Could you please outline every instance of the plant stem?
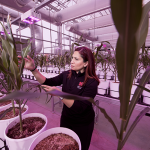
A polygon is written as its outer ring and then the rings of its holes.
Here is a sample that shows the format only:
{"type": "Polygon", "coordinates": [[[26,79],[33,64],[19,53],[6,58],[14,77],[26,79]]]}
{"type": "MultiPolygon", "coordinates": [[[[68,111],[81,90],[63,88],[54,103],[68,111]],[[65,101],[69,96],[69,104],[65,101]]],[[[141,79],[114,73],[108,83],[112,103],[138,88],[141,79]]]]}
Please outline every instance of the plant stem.
{"type": "Polygon", "coordinates": [[[20,124],[20,131],[22,132],[23,131],[22,118],[21,111],[22,113],[21,104],[19,101],[19,112],[20,124]]]}
{"type": "Polygon", "coordinates": [[[15,117],[15,111],[14,100],[11,100],[13,109],[13,113],[15,117]]]}
{"type": "Polygon", "coordinates": [[[120,134],[119,137],[117,150],[121,150],[121,145],[123,137],[123,130],[124,132],[123,128],[124,130],[124,125],[125,121],[123,119],[121,122],[120,134]]]}
{"type": "Polygon", "coordinates": [[[116,68],[115,70],[115,84],[116,82],[116,68]]]}

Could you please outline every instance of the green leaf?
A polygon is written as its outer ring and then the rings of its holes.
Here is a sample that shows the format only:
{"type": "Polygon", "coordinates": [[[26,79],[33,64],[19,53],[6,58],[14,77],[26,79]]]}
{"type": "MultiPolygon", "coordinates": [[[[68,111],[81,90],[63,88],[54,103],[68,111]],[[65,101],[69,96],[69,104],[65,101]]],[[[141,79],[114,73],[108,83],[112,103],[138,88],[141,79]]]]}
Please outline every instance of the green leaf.
{"type": "Polygon", "coordinates": [[[136,60],[136,57],[138,53],[137,41],[137,37],[136,36],[141,19],[142,11],[142,0],[137,0],[139,1],[133,0],[111,0],[112,15],[116,28],[119,33],[119,35],[116,47],[116,61],[118,72],[118,78],[120,82],[119,88],[120,108],[120,118],[126,121],[128,109],[132,84],[135,73],[134,72],[134,67],[133,67],[136,60]],[[135,4],[136,2],[136,6],[135,8],[135,4]]]}
{"type": "MultiPolygon", "coordinates": [[[[10,63],[10,69],[13,74],[15,78],[15,81],[17,81],[17,86],[19,83],[18,82],[21,80],[19,79],[20,77],[19,69],[15,62],[11,60],[10,63]]],[[[18,89],[18,88],[17,87],[17,89],[18,89]]]]}
{"type": "Polygon", "coordinates": [[[149,22],[148,14],[150,9],[150,2],[148,2],[145,6],[144,4],[142,15],[141,20],[138,31],[137,35],[138,41],[138,50],[141,48],[145,41],[147,36],[149,24],[148,26],[149,22]]]}
{"type": "Polygon", "coordinates": [[[25,63],[25,60],[23,59],[19,68],[20,72],[20,75],[22,75],[25,63]]]}
{"type": "Polygon", "coordinates": [[[144,54],[145,46],[145,41],[144,44],[142,46],[142,54],[144,54]]]}
{"type": "Polygon", "coordinates": [[[3,50],[1,56],[4,67],[7,69],[9,68],[9,65],[10,63],[8,54],[3,50]]]}
{"type": "Polygon", "coordinates": [[[117,128],[114,122],[113,121],[108,115],[105,110],[105,109],[102,108],[96,104],[95,103],[93,99],[89,99],[88,101],[89,101],[95,105],[95,106],[99,108],[102,113],[103,113],[105,117],[112,125],[116,133],[116,137],[119,138],[119,133],[117,128]]]}
{"type": "Polygon", "coordinates": [[[13,48],[14,48],[12,42],[13,44],[13,41],[7,32],[7,31],[1,22],[0,23],[3,28],[7,39],[12,47],[13,48]]]}
{"type": "Polygon", "coordinates": [[[128,131],[121,144],[121,149],[122,149],[125,143],[132,132],[134,128],[135,128],[137,124],[146,113],[150,111],[150,108],[148,107],[147,107],[143,110],[142,110],[135,120],[130,127],[128,131]]]}
{"type": "Polygon", "coordinates": [[[144,73],[140,81],[139,85],[137,85],[135,86],[139,86],[139,87],[137,87],[132,98],[130,103],[128,112],[127,117],[126,123],[124,127],[124,131],[126,131],[127,126],[132,113],[135,107],[135,105],[136,105],[139,98],[143,91],[144,90],[140,88],[140,86],[142,86],[144,87],[147,82],[149,81],[150,75],[150,67],[148,67],[144,73]]]}
{"type": "Polygon", "coordinates": [[[5,118],[5,116],[8,112],[12,111],[13,107],[11,107],[7,109],[1,114],[0,115],[0,121],[4,116],[5,118]]]}
{"type": "Polygon", "coordinates": [[[1,57],[0,58],[0,69],[3,73],[7,75],[8,72],[6,68],[4,67],[1,57]]]}
{"type": "Polygon", "coordinates": [[[13,61],[13,49],[10,44],[7,40],[3,40],[2,38],[2,46],[5,51],[10,57],[13,61]]]}
{"type": "Polygon", "coordinates": [[[0,82],[5,90],[8,92],[9,90],[8,89],[8,85],[4,82],[5,81],[0,78],[0,82]]]}
{"type": "Polygon", "coordinates": [[[31,43],[29,43],[27,47],[23,48],[22,53],[22,57],[25,58],[27,56],[31,49],[31,43]]]}
{"type": "Polygon", "coordinates": [[[15,44],[23,44],[21,45],[25,44],[27,44],[19,41],[15,41],[15,44]]]}
{"type": "Polygon", "coordinates": [[[150,93],[150,90],[140,85],[135,85],[142,89],[150,93]]]}
{"type": "Polygon", "coordinates": [[[14,39],[11,27],[10,16],[8,13],[7,19],[7,23],[10,34],[11,38],[13,43],[12,42],[13,47],[12,48],[16,50],[15,40],[14,39]]]}

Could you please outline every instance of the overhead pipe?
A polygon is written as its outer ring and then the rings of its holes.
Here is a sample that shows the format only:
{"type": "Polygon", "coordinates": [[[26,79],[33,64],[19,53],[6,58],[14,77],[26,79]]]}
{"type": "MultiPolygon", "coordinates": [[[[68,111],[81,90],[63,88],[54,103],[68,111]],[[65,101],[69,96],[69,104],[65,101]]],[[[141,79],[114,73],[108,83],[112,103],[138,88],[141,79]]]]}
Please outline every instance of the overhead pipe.
{"type": "Polygon", "coordinates": [[[67,24],[66,27],[67,30],[71,32],[75,30],[77,35],[77,32],[86,33],[88,33],[88,37],[92,37],[97,39],[97,37],[93,37],[97,35],[98,34],[94,34],[94,30],[92,31],[88,30],[84,30],[86,29],[100,27],[108,25],[111,25],[109,26],[113,25],[113,21],[111,15],[108,15],[101,17],[90,20],[85,21],[83,22],[71,24],[67,24]],[[84,31],[81,31],[82,30],[84,31]]]}
{"type": "Polygon", "coordinates": [[[72,6],[64,9],[60,11],[55,13],[54,16],[55,20],[59,22],[64,22],[72,20],[80,17],[94,13],[107,8],[110,8],[110,0],[84,0],[86,1],[82,1],[82,2],[72,6]]]}
{"type": "Polygon", "coordinates": [[[84,30],[88,29],[92,28],[90,29],[100,27],[104,27],[109,25],[110,26],[114,24],[112,18],[112,16],[110,15],[105,15],[107,16],[100,17],[93,19],[85,21],[79,23],[75,23],[71,25],[72,24],[68,24],[65,26],[70,26],[78,30],[84,30]]]}
{"type": "MultiPolygon", "coordinates": [[[[90,30],[84,30],[84,32],[88,31],[90,35],[91,36],[100,35],[112,33],[118,32],[117,31],[114,25],[110,25],[112,26],[98,28],[90,30]]],[[[82,29],[81,31],[83,31],[82,29]]]]}
{"type": "Polygon", "coordinates": [[[35,31],[33,31],[35,39],[35,53],[38,54],[40,53],[43,47],[43,34],[42,27],[35,24],[33,24],[33,28],[35,28],[33,30],[35,31]]]}
{"type": "Polygon", "coordinates": [[[81,36],[91,41],[97,41],[98,39],[98,37],[91,37],[88,35],[90,35],[88,31],[86,32],[82,31],[84,32],[74,29],[76,28],[69,27],[71,26],[66,26],[66,30],[70,31],[71,32],[81,36]]]}
{"type": "Polygon", "coordinates": [[[27,5],[31,0],[14,0],[19,7],[23,7],[27,5]]]}

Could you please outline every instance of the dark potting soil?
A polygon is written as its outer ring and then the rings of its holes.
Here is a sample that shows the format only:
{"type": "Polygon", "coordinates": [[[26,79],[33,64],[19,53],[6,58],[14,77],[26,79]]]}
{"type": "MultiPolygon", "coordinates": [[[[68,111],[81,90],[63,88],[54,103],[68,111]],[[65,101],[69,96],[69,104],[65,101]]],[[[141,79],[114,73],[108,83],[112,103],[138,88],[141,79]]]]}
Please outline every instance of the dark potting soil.
{"type": "Polygon", "coordinates": [[[3,106],[4,106],[11,103],[11,100],[8,100],[10,101],[0,103],[0,107],[3,106]]]}
{"type": "Polygon", "coordinates": [[[58,134],[53,134],[45,138],[37,144],[35,148],[33,149],[36,150],[79,150],[79,148],[78,144],[75,139],[70,136],[63,133],[56,133],[58,134]]]}
{"type": "Polygon", "coordinates": [[[16,139],[20,139],[28,137],[36,133],[45,125],[45,121],[41,118],[37,117],[29,117],[22,120],[23,127],[23,131],[20,131],[20,123],[18,123],[10,129],[8,131],[7,136],[10,138],[16,139]]]}
{"type": "MultiPolygon", "coordinates": [[[[4,120],[13,118],[19,115],[19,109],[15,108],[15,116],[12,109],[9,113],[8,111],[7,114],[0,120],[4,120]]],[[[26,108],[23,108],[22,113],[26,111],[26,108]]],[[[0,113],[1,114],[6,110],[2,111],[0,113]]]]}

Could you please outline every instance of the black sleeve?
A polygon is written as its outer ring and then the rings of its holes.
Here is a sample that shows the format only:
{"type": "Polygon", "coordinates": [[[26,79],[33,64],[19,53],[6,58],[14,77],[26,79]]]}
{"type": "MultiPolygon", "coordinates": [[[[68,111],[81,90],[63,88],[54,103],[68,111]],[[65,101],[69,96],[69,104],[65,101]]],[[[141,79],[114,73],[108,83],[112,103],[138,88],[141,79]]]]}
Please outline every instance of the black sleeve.
{"type": "MultiPolygon", "coordinates": [[[[85,86],[84,92],[83,92],[81,96],[86,97],[90,97],[94,99],[95,95],[96,97],[97,92],[98,82],[94,79],[90,79],[91,81],[86,85],[85,86]]],[[[91,109],[92,103],[86,100],[75,100],[74,103],[70,108],[71,109],[75,112],[77,113],[81,113],[89,109],[91,109]]]]}
{"type": "Polygon", "coordinates": [[[45,82],[43,83],[44,85],[53,86],[60,86],[63,82],[63,80],[64,72],[55,77],[51,78],[46,78],[45,82]]]}

